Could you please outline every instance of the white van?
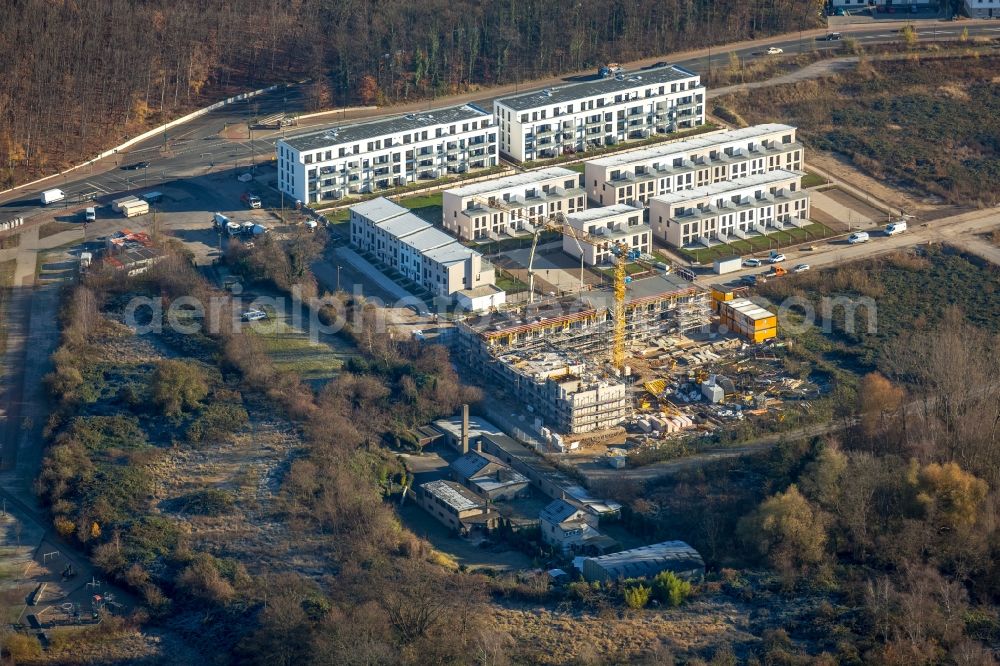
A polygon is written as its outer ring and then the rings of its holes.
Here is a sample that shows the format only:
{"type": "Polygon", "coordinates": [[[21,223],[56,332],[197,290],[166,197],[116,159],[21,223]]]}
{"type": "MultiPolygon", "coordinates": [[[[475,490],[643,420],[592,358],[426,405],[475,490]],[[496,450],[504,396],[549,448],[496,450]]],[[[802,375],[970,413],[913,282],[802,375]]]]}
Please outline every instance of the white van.
{"type": "Polygon", "coordinates": [[[903,221],[898,221],[890,223],[886,226],[885,230],[886,236],[891,236],[899,234],[905,232],[907,229],[907,222],[903,221]]]}
{"type": "Polygon", "coordinates": [[[855,232],[848,237],[848,243],[853,244],[858,244],[863,243],[869,241],[869,234],[866,232],[855,232]]]}
{"type": "Polygon", "coordinates": [[[87,207],[84,212],[85,222],[92,222],[96,221],[96,211],[95,207],[87,207]]]}

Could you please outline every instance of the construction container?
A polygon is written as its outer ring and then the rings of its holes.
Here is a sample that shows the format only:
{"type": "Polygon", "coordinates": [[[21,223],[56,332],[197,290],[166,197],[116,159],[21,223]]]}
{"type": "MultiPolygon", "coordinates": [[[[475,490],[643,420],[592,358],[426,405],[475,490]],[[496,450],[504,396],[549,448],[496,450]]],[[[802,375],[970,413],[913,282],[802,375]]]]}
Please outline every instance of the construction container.
{"type": "Polygon", "coordinates": [[[715,259],[713,265],[713,269],[716,274],[724,274],[734,272],[740,270],[742,267],[742,260],[740,256],[715,259]]]}
{"type": "Polygon", "coordinates": [[[731,331],[753,343],[760,343],[776,337],[777,325],[777,318],[775,314],[744,298],[740,298],[719,303],[720,324],[725,326],[731,331]]]}
{"type": "Polygon", "coordinates": [[[149,205],[147,202],[140,200],[135,200],[133,201],[127,201],[120,204],[119,208],[125,217],[132,217],[145,214],[149,212],[149,205]]]}

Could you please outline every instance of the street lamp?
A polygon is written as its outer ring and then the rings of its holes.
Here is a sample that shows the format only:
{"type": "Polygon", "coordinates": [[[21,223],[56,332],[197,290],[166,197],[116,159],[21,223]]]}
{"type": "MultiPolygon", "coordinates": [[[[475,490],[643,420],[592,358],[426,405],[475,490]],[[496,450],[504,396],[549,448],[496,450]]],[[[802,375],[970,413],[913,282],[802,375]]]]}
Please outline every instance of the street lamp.
{"type": "Polygon", "coordinates": [[[337,265],[336,291],[339,293],[341,291],[341,287],[340,276],[342,266],[341,265],[337,265]]]}

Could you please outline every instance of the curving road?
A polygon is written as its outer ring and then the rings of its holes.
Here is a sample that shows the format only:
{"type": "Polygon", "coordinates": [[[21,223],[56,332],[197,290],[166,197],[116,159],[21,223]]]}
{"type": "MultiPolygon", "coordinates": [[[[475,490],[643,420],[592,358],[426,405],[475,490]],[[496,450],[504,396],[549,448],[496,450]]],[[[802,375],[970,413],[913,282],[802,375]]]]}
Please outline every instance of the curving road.
{"type": "MultiPolygon", "coordinates": [[[[29,219],[40,211],[37,201],[41,191],[55,187],[61,188],[69,195],[67,200],[54,205],[56,209],[78,206],[88,196],[101,197],[155,186],[171,180],[203,174],[210,170],[245,167],[252,159],[269,159],[282,132],[268,131],[251,133],[253,139],[227,140],[220,135],[227,126],[244,123],[254,116],[280,112],[299,113],[305,109],[300,87],[292,85],[283,89],[229,105],[169,130],[165,135],[138,144],[116,160],[109,158],[80,170],[54,176],[41,184],[0,195],[0,220],[21,216],[29,219]],[[150,161],[149,169],[125,172],[120,166],[140,161],[150,161]]],[[[728,66],[731,53],[748,63],[761,58],[774,58],[765,54],[768,47],[780,48],[788,55],[815,50],[832,51],[841,48],[841,42],[820,40],[828,31],[824,28],[662,56],[629,63],[625,66],[631,70],[647,67],[665,60],[703,73],[711,68],[728,66]]],[[[441,106],[471,102],[490,109],[494,98],[593,77],[589,71],[493,88],[489,90],[437,98],[432,105],[441,106]]],[[[970,37],[1000,37],[1000,21],[920,21],[917,25],[921,39],[957,39],[966,28],[970,37]]],[[[906,22],[885,20],[867,24],[852,25],[837,28],[843,35],[866,45],[899,41],[898,29],[906,22]]],[[[300,127],[357,119],[369,119],[427,108],[429,101],[423,101],[382,109],[335,112],[303,121],[300,127]]]]}

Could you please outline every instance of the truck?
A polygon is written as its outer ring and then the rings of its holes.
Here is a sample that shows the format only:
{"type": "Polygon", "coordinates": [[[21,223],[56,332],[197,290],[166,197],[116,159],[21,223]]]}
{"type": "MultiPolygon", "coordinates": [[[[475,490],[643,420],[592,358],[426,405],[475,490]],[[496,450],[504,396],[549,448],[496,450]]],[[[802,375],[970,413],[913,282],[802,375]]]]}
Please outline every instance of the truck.
{"type": "Polygon", "coordinates": [[[41,205],[47,205],[59,201],[64,200],[66,197],[65,193],[60,189],[51,189],[42,192],[40,197],[41,205]]]}
{"type": "Polygon", "coordinates": [[[888,224],[885,228],[885,234],[888,236],[892,236],[903,233],[907,230],[907,221],[895,221],[888,224]]]}
{"type": "Polygon", "coordinates": [[[240,199],[250,208],[253,209],[257,209],[261,208],[261,201],[260,197],[256,195],[249,192],[244,192],[240,199]]]}
{"type": "Polygon", "coordinates": [[[622,71],[622,66],[618,63],[608,63],[600,67],[598,71],[598,75],[603,78],[604,77],[614,76],[622,71]]]}
{"type": "Polygon", "coordinates": [[[719,258],[714,261],[713,269],[716,274],[724,274],[740,270],[742,266],[742,259],[737,256],[735,257],[719,258]]]}

